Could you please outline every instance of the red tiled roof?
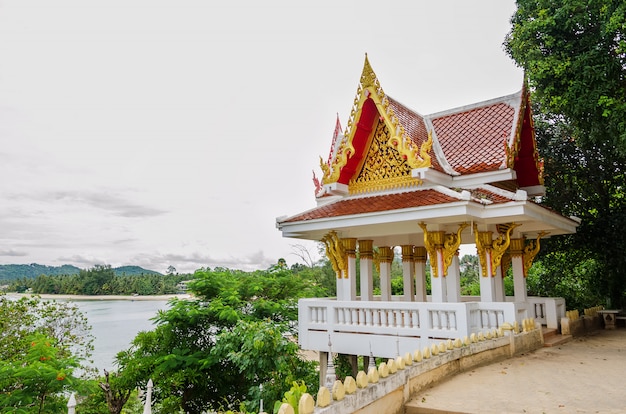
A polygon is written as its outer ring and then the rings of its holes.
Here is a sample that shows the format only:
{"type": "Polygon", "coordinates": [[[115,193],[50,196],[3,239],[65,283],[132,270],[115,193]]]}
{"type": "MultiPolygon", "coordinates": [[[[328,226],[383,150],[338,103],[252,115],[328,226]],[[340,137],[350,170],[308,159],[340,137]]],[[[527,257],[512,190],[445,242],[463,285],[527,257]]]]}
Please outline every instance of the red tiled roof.
{"type": "Polygon", "coordinates": [[[294,222],[351,215],[396,210],[448,203],[459,201],[459,199],[439,192],[431,189],[429,190],[424,190],[376,196],[354,198],[346,199],[324,205],[309,211],[290,217],[282,222],[294,222]]]}
{"type": "Polygon", "coordinates": [[[504,146],[505,140],[510,136],[511,130],[514,126],[515,109],[506,103],[500,102],[490,105],[476,108],[462,112],[436,117],[432,121],[439,143],[448,162],[453,169],[461,174],[491,171],[499,169],[506,157],[504,146]]]}
{"type": "MultiPolygon", "coordinates": [[[[408,135],[419,148],[428,138],[428,132],[424,121],[424,117],[413,111],[387,95],[390,106],[393,110],[401,125],[403,125],[408,135]]],[[[443,170],[436,157],[431,157],[432,167],[439,171],[443,170]]]]}
{"type": "Polygon", "coordinates": [[[489,190],[483,187],[479,187],[470,191],[472,196],[472,197],[480,199],[482,198],[486,199],[490,201],[494,204],[499,204],[512,201],[512,199],[501,195],[495,192],[489,190]]]}

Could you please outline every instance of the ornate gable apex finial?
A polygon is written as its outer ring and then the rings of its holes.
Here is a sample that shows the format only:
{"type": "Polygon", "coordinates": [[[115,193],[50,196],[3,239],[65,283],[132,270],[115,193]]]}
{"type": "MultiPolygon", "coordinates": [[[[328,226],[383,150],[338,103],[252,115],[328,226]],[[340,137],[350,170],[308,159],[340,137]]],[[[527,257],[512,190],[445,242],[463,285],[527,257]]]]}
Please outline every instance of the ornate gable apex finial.
{"type": "Polygon", "coordinates": [[[366,54],[363,68],[356,94],[348,121],[345,128],[342,140],[338,145],[332,162],[326,165],[320,163],[323,173],[322,184],[329,184],[338,182],[342,169],[348,162],[349,158],[353,156],[356,151],[353,145],[353,140],[356,130],[356,124],[364,103],[367,99],[371,99],[375,104],[381,121],[384,121],[390,132],[389,144],[397,150],[408,165],[413,169],[431,166],[430,152],[432,145],[432,138],[430,133],[428,141],[424,142],[420,148],[409,136],[392,109],[366,54]]]}
{"type": "Polygon", "coordinates": [[[371,66],[366,52],[365,57],[364,66],[362,72],[360,80],[360,85],[364,88],[375,86],[378,90],[380,87],[377,77],[371,66]]]}

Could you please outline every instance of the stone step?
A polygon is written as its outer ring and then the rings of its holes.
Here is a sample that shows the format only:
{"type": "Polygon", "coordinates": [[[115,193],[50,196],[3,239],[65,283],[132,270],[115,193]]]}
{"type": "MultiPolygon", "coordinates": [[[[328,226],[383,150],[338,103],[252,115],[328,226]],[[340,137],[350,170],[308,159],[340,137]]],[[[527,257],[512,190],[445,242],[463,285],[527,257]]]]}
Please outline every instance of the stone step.
{"type": "Polygon", "coordinates": [[[559,333],[557,329],[550,329],[543,327],[542,331],[544,339],[544,347],[551,347],[560,345],[572,340],[572,335],[563,335],[559,333]]]}
{"type": "Polygon", "coordinates": [[[554,328],[552,328],[542,327],[542,334],[544,338],[544,340],[547,338],[555,336],[560,334],[558,330],[554,328]]]}
{"type": "Polygon", "coordinates": [[[547,340],[544,339],[544,347],[551,347],[561,345],[568,342],[573,339],[572,335],[556,335],[552,337],[551,337],[547,340]]]}

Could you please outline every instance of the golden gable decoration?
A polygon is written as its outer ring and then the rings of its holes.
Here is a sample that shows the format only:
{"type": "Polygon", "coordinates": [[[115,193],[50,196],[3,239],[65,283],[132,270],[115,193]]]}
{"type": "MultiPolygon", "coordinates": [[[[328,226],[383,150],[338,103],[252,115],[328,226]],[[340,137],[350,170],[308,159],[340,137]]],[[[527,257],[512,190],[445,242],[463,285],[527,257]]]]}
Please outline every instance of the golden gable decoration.
{"type": "Polygon", "coordinates": [[[339,144],[336,154],[329,166],[320,157],[320,166],[323,172],[322,184],[328,184],[337,182],[341,173],[341,169],[345,166],[349,158],[356,152],[352,142],[356,129],[356,121],[365,101],[370,98],[374,101],[381,119],[388,129],[388,145],[395,148],[406,164],[413,169],[432,166],[429,153],[432,147],[432,137],[430,133],[426,142],[419,146],[411,139],[395,114],[372,68],[366,55],[363,69],[349,118],[346,125],[343,138],[339,144]]]}
{"type": "Polygon", "coordinates": [[[379,121],[367,155],[358,176],[350,181],[349,186],[349,190],[351,194],[355,194],[394,188],[399,188],[415,186],[421,184],[421,180],[413,178],[411,174],[411,169],[409,165],[405,163],[401,156],[395,148],[389,145],[389,131],[385,123],[379,121]]]}

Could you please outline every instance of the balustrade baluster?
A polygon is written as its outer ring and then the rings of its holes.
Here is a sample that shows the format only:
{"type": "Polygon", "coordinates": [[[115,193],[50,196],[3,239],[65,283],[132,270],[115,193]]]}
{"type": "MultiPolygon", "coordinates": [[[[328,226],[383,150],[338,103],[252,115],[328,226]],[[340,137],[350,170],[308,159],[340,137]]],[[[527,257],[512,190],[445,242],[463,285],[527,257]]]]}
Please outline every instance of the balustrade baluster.
{"type": "Polygon", "coordinates": [[[381,311],[380,309],[380,315],[381,319],[380,324],[382,327],[387,327],[388,325],[388,316],[387,311],[386,309],[382,309],[381,311]]]}
{"type": "Polygon", "coordinates": [[[381,326],[381,313],[380,309],[376,309],[374,310],[373,311],[373,325],[378,327],[381,326]]]}
{"type": "Polygon", "coordinates": [[[351,310],[351,324],[354,325],[358,325],[359,323],[358,313],[358,309],[354,308],[352,309],[351,310]]]}
{"type": "Polygon", "coordinates": [[[420,326],[419,318],[419,314],[417,310],[413,310],[415,311],[412,311],[412,327],[417,328],[421,327],[420,326]]]}

